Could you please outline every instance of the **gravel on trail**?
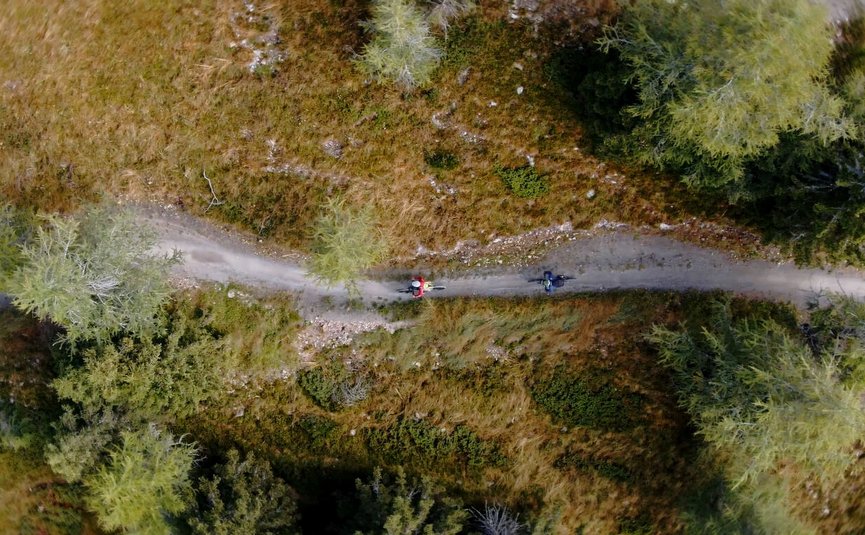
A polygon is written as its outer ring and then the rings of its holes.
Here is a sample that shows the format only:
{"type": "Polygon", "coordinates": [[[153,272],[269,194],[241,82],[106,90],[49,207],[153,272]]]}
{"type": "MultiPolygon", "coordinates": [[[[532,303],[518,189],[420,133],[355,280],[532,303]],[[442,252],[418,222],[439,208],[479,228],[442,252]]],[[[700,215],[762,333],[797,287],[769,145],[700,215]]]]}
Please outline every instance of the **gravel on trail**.
{"type": "MultiPolygon", "coordinates": [[[[575,277],[561,291],[582,292],[624,289],[727,291],[739,294],[793,302],[801,307],[820,293],[832,292],[865,299],[865,273],[849,268],[826,269],[796,267],[793,263],[737,259],[721,251],[703,248],[662,236],[646,236],[618,231],[612,231],[582,238],[578,237],[555,249],[533,265],[486,270],[482,274],[435,279],[436,283],[448,287],[445,291],[433,293],[430,297],[509,296],[542,295],[539,284],[527,282],[546,270],[575,277]]],[[[139,212],[142,222],[151,225],[159,234],[159,251],[177,249],[183,253],[183,261],[175,270],[181,280],[203,280],[223,283],[234,282],[266,289],[291,292],[296,296],[301,313],[308,318],[322,317],[323,311],[340,309],[339,314],[375,318],[367,308],[351,312],[344,286],[324,286],[306,271],[298,257],[259,251],[256,242],[179,212],[150,210],[139,212]]],[[[396,291],[408,282],[404,280],[387,281],[364,279],[358,284],[364,303],[386,302],[411,298],[396,291]]]]}

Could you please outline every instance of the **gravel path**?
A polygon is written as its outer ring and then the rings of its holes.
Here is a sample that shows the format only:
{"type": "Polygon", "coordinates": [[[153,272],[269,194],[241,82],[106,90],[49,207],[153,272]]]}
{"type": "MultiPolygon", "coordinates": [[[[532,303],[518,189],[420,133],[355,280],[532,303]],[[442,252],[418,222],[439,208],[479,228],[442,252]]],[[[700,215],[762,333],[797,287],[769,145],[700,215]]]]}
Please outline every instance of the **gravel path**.
{"type": "Polygon", "coordinates": [[[830,21],[839,24],[858,17],[865,13],[865,0],[822,0],[829,10],[830,21]]]}
{"type": "MultiPolygon", "coordinates": [[[[570,292],[622,289],[689,290],[721,290],[778,300],[786,300],[802,306],[817,293],[838,292],[865,299],[865,273],[850,269],[827,270],[799,268],[789,263],[775,263],[759,260],[739,261],[722,252],[703,248],[659,236],[639,236],[615,232],[591,237],[578,238],[553,251],[537,264],[524,268],[507,268],[481,275],[447,279],[437,279],[435,283],[447,286],[447,290],[434,293],[432,297],[541,295],[540,285],[526,282],[528,278],[539,277],[544,269],[576,277],[563,289],[570,292]]],[[[323,301],[338,305],[345,302],[346,290],[342,287],[328,288],[315,281],[298,262],[257,253],[254,244],[183,214],[152,211],[142,215],[142,220],[155,228],[160,236],[160,250],[168,251],[175,248],[183,252],[184,261],[177,269],[177,275],[183,278],[221,282],[234,282],[276,290],[293,292],[298,295],[301,311],[307,315],[320,313],[323,301]]],[[[359,286],[365,302],[386,301],[409,298],[396,292],[406,281],[400,280],[387,281],[361,280],[359,286]]]]}

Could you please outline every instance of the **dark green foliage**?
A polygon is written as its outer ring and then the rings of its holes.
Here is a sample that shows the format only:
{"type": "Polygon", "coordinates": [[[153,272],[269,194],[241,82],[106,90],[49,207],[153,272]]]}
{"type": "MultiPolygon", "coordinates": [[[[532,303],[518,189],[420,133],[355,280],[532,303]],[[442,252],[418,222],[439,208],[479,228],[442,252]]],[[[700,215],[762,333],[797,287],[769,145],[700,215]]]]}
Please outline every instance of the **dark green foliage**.
{"type": "Polygon", "coordinates": [[[407,419],[403,418],[391,426],[383,429],[373,429],[368,432],[367,439],[370,451],[383,462],[408,464],[426,467],[445,462],[467,468],[479,468],[505,465],[507,460],[494,442],[486,441],[477,436],[471,429],[461,425],[456,426],[452,431],[444,431],[424,420],[407,419]]]}
{"type": "Polygon", "coordinates": [[[348,378],[349,374],[340,361],[334,360],[327,364],[299,372],[297,381],[302,390],[318,405],[328,411],[334,411],[340,408],[339,397],[341,384],[348,378]]]}
{"type": "Polygon", "coordinates": [[[491,399],[495,396],[509,391],[512,387],[512,377],[507,368],[507,364],[492,363],[479,367],[449,368],[444,372],[448,378],[461,386],[470,388],[484,397],[491,399]]]}
{"type": "Polygon", "coordinates": [[[335,431],[340,427],[337,423],[327,417],[311,414],[307,414],[300,418],[297,425],[302,429],[306,436],[312,450],[320,451],[327,446],[328,446],[335,436],[335,431]]]}
{"type": "Polygon", "coordinates": [[[777,144],[780,132],[801,131],[826,143],[855,135],[852,123],[843,116],[841,100],[830,92],[826,82],[831,51],[831,30],[825,22],[825,7],[805,0],[737,0],[720,4],[713,0],[701,0],[684,4],[659,0],[644,0],[626,5],[615,28],[607,28],[600,43],[605,50],[615,49],[631,70],[629,77],[638,92],[638,102],[626,111],[640,123],[619,143],[643,163],[683,171],[688,184],[705,189],[728,187],[743,180],[744,161],[777,144]]]}
{"type": "Polygon", "coordinates": [[[573,372],[564,366],[557,366],[550,376],[535,383],[531,389],[532,396],[536,403],[556,421],[572,427],[583,426],[609,431],[625,431],[639,424],[638,412],[642,403],[642,398],[637,394],[628,392],[614,386],[606,379],[594,373],[582,374],[573,372]]]}
{"type": "Polygon", "coordinates": [[[644,515],[624,519],[620,521],[619,532],[622,535],[653,535],[656,531],[650,518],[644,515]]]}
{"type": "Polygon", "coordinates": [[[463,527],[469,516],[459,500],[446,496],[441,488],[427,478],[409,480],[402,468],[398,468],[395,476],[383,476],[382,469],[378,468],[373,473],[372,480],[366,483],[358,479],[356,483],[357,512],[349,518],[349,529],[344,531],[364,535],[422,534],[427,535],[455,535],[462,532],[463,527]]]}
{"type": "Polygon", "coordinates": [[[622,111],[637,102],[637,95],[633,86],[627,82],[630,72],[614,50],[605,54],[593,47],[566,47],[556,52],[544,65],[544,71],[550,81],[554,82],[567,92],[572,100],[572,105],[596,150],[603,152],[606,146],[604,140],[614,135],[619,135],[631,130],[634,125],[634,119],[622,111]]]}
{"type": "Polygon", "coordinates": [[[519,197],[533,199],[545,194],[549,191],[549,185],[548,180],[545,176],[538,174],[537,170],[532,166],[527,166],[512,168],[497,166],[494,169],[495,174],[500,178],[505,186],[515,195],[519,197]]]}
{"type": "Polygon", "coordinates": [[[557,459],[554,465],[556,468],[563,469],[593,470],[605,478],[622,483],[634,483],[634,475],[628,467],[620,463],[613,461],[588,458],[576,452],[567,452],[557,459]]]}
{"type": "Polygon", "coordinates": [[[782,142],[746,168],[746,174],[750,200],[734,212],[744,221],[762,230],[769,239],[779,243],[792,252],[799,262],[852,262],[861,265],[865,260],[865,220],[862,216],[865,211],[865,176],[862,169],[862,144],[855,142],[838,142],[825,148],[800,136],[782,136],[782,142]]]}
{"type": "Polygon", "coordinates": [[[297,357],[291,343],[301,322],[291,300],[284,297],[250,298],[243,288],[228,286],[200,292],[191,292],[171,302],[166,308],[168,325],[195,323],[195,334],[192,338],[197,341],[203,339],[201,333],[218,342],[222,362],[219,366],[227,368],[233,365],[244,373],[267,371],[295,363],[297,357]]]}
{"type": "Polygon", "coordinates": [[[226,463],[215,466],[210,476],[199,479],[196,485],[195,499],[191,508],[184,515],[194,535],[231,535],[243,533],[266,535],[280,535],[297,533],[294,527],[296,519],[296,500],[293,490],[279,478],[274,476],[268,461],[256,459],[253,453],[248,453],[241,462],[238,451],[233,449],[227,453],[226,463]]]}
{"type": "Polygon", "coordinates": [[[829,295],[827,305],[813,310],[810,317],[811,323],[802,326],[807,345],[816,353],[834,352],[846,355],[837,362],[841,372],[839,378],[843,383],[853,385],[865,385],[865,358],[857,357],[865,346],[865,304],[848,297],[829,295]]]}
{"type": "Polygon", "coordinates": [[[127,422],[109,409],[90,408],[82,413],[76,413],[71,407],[67,407],[61,419],[55,424],[57,432],[54,442],[46,447],[46,461],[53,471],[69,482],[79,482],[86,474],[90,473],[104,462],[107,449],[117,437],[117,429],[127,422]]]}
{"type": "Polygon", "coordinates": [[[221,343],[198,323],[188,317],[175,315],[164,336],[143,339],[122,338],[114,345],[105,345],[83,350],[82,364],[69,370],[52,384],[61,398],[78,404],[86,409],[94,407],[112,407],[131,417],[144,421],[187,416],[196,412],[200,405],[220,392],[227,370],[232,368],[221,343]]]}
{"type": "Polygon", "coordinates": [[[449,170],[456,168],[459,163],[459,159],[457,155],[450,151],[441,149],[437,149],[430,152],[425,152],[424,157],[425,163],[434,169],[449,170]]]}
{"type": "Polygon", "coordinates": [[[722,475],[709,472],[694,493],[687,494],[681,505],[682,517],[685,524],[685,535],[720,535],[753,533],[757,528],[758,522],[754,517],[754,512],[737,493],[731,490],[722,475]]]}
{"type": "Polygon", "coordinates": [[[321,368],[313,368],[299,373],[297,381],[302,390],[318,405],[327,410],[335,410],[336,406],[333,402],[333,396],[337,387],[336,383],[331,380],[321,368]]]}
{"type": "Polygon", "coordinates": [[[32,426],[28,421],[19,415],[20,411],[16,406],[0,401],[0,451],[6,450],[17,451],[28,447],[33,442],[34,436],[30,433],[32,426]]]}

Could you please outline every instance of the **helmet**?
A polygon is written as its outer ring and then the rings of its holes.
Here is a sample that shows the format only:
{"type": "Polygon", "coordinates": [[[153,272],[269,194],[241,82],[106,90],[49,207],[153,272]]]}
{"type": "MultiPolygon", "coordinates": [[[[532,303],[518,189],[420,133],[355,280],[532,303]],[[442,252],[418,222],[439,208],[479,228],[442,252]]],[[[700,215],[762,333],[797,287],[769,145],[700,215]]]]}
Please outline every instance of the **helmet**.
{"type": "Polygon", "coordinates": [[[416,288],[420,288],[421,285],[419,281],[417,280],[413,280],[411,283],[411,287],[416,288]]]}

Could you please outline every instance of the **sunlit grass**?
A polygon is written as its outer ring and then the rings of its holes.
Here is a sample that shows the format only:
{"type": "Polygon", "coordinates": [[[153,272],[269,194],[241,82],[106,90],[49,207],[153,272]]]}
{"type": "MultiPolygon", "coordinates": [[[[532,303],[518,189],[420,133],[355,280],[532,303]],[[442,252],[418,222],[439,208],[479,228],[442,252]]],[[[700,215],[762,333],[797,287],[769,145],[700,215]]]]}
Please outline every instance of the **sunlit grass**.
{"type": "Polygon", "coordinates": [[[264,453],[302,492],[316,493],[316,480],[398,463],[415,472],[427,473],[482,506],[484,500],[507,504],[526,515],[536,514],[545,506],[561,506],[563,529],[570,533],[583,525],[587,532],[616,532],[620,522],[645,515],[665,533],[679,526],[677,498],[689,490],[690,471],[700,468],[687,462],[687,451],[694,447],[684,419],[672,398],[664,370],[652,365],[652,356],[641,342],[639,324],[649,318],[666,321],[676,317],[681,305],[667,294],[645,294],[631,298],[646,304],[623,320],[619,309],[627,297],[613,295],[540,301],[499,299],[453,300],[399,306],[392,314],[411,325],[392,334],[382,331],[361,336],[350,346],[318,355],[323,372],[315,378],[328,390],[327,382],[362,377],[371,386],[366,398],[348,407],[314,400],[292,381],[262,384],[236,394],[222,406],[182,425],[207,448],[222,449],[235,446],[264,453]],[[598,395],[640,396],[641,404],[624,404],[622,417],[634,423],[627,432],[613,432],[590,425],[567,428],[533,399],[532,387],[562,366],[591,385],[608,385],[598,395]],[[455,433],[474,437],[454,453],[445,439],[455,433]],[[400,447],[398,459],[382,454],[400,447]],[[442,433],[438,447],[429,429],[442,433]]]}
{"type": "Polygon", "coordinates": [[[652,223],[680,213],[669,204],[674,193],[658,178],[624,177],[581,150],[581,132],[566,94],[549,79],[543,66],[553,45],[528,24],[506,22],[505,6],[492,0],[482,3],[470,18],[453,22],[443,47],[447,54],[427,90],[408,93],[367,80],[352,61],[365,41],[358,22],[368,16],[363,2],[315,0],[258,5],[249,13],[241,0],[219,0],[203,4],[184,0],[112,2],[100,0],[75,2],[10,0],[0,16],[0,122],[0,193],[4,198],[46,210],[67,209],[105,192],[131,199],[183,205],[193,213],[202,214],[212,198],[202,172],[206,170],[223,205],[210,208],[208,216],[230,221],[293,246],[307,247],[310,227],[322,201],[338,192],[354,205],[375,207],[394,253],[414,251],[417,246],[442,247],[463,239],[479,240],[570,220],[575,226],[591,226],[600,218],[652,223]],[[522,166],[531,158],[549,181],[550,193],[534,201],[513,197],[494,174],[495,165],[522,166]],[[455,153],[460,164],[451,169],[433,169],[424,160],[425,154],[444,149],[455,153]],[[321,144],[333,139],[343,147],[339,159],[326,154],[321,144]],[[591,187],[599,192],[592,201],[584,196],[591,187]]]}

